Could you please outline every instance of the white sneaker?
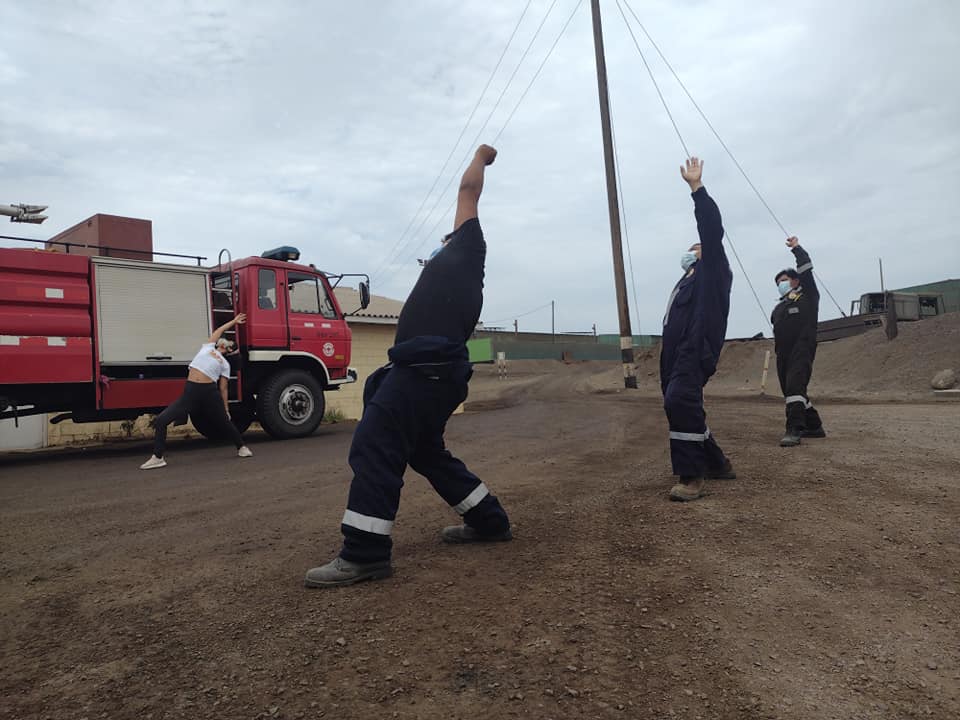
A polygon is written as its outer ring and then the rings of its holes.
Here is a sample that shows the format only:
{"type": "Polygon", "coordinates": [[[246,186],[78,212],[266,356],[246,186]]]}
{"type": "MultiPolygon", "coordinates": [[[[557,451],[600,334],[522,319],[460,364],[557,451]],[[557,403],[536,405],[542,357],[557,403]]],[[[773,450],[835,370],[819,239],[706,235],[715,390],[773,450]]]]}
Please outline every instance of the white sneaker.
{"type": "Polygon", "coordinates": [[[150,469],[165,467],[167,464],[165,459],[152,455],[150,459],[141,465],[140,468],[145,470],[150,469]]]}
{"type": "Polygon", "coordinates": [[[238,451],[238,457],[244,458],[248,457],[252,457],[253,455],[252,451],[246,446],[242,446],[238,451]]]}

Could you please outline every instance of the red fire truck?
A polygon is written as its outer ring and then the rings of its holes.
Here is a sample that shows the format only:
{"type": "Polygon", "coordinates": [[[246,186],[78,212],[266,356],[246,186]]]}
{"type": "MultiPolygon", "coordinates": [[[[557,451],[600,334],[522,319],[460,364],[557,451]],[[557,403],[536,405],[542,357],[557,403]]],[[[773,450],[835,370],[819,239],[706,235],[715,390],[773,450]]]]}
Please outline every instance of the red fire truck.
{"type": "MultiPolygon", "coordinates": [[[[249,319],[227,337],[236,341],[239,352],[229,358],[232,370],[229,393],[232,420],[242,432],[255,420],[274,438],[302,437],[315,431],[325,412],[324,393],[357,381],[357,372],[350,367],[351,333],[333,289],[346,277],[359,277],[359,303],[364,309],[369,301],[369,279],[364,275],[336,275],[297,263],[299,251],[286,247],[233,262],[223,250],[215,268],[104,256],[88,256],[34,249],[0,248],[0,419],[43,413],[59,413],[51,422],[69,419],[79,423],[127,419],[158,412],[181,394],[189,362],[213,329],[242,311],[249,319]]],[[[201,416],[190,418],[198,431],[209,437],[209,423],[201,416]]]]}

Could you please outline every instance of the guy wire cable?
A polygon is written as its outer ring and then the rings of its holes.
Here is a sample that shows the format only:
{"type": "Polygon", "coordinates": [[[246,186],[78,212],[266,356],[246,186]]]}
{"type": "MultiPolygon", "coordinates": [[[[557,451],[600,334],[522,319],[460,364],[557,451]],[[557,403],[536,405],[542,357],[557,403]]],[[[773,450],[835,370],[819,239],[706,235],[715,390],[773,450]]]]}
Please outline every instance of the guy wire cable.
{"type": "MultiPolygon", "coordinates": [[[[647,38],[708,127],[758,198],[785,236],[789,238],[790,234],[758,189],[750,179],[746,172],[687,88],[675,70],[629,4],[629,0],[622,0],[647,38]]],[[[818,274],[814,273],[821,286],[837,307],[842,316],[846,316],[846,314],[827,287],[818,274]]],[[[620,0],[617,0],[619,8],[620,0]]]]}
{"type": "Polygon", "coordinates": [[[390,250],[384,256],[377,268],[370,275],[376,277],[382,270],[388,259],[400,247],[439,181],[482,102],[523,20],[533,0],[528,0],[508,40],[480,95],[451,150],[432,184],[406,227],[390,250]]]}
{"type": "MultiPolygon", "coordinates": [[[[617,5],[637,50],[643,60],[663,106],[670,118],[679,141],[687,157],[691,157],[678,127],[655,78],[625,14],[619,0],[617,0],[617,5]]],[[[755,299],[768,328],[772,329],[767,313],[741,260],[729,233],[724,227],[724,232],[743,275],[755,299]]]]}
{"type": "MultiPolygon", "coordinates": [[[[430,209],[407,239],[406,246],[410,246],[431,217],[439,205],[443,197],[461,173],[476,145],[507,92],[557,3],[559,0],[552,0],[551,4],[536,30],[515,68],[471,144],[467,149],[466,153],[457,170],[451,177],[447,184],[437,197],[430,209]]],[[[408,257],[407,250],[401,246],[397,253],[393,256],[387,265],[393,264],[404,257],[408,257]]],[[[414,255],[424,243],[425,240],[417,246],[414,255]]],[[[396,271],[386,277],[392,278],[396,271]]]]}

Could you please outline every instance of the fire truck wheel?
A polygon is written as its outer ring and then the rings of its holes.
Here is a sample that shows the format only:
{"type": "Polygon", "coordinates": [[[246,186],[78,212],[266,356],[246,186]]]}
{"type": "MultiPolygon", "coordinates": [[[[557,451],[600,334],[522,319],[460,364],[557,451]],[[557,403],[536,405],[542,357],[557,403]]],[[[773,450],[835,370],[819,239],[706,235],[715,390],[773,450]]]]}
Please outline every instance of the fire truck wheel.
{"type": "Polygon", "coordinates": [[[268,434],[277,439],[303,437],[312,434],[320,424],[325,412],[325,403],[322,385],[307,371],[290,369],[281,371],[270,377],[260,387],[257,399],[257,416],[261,425],[268,434]]]}

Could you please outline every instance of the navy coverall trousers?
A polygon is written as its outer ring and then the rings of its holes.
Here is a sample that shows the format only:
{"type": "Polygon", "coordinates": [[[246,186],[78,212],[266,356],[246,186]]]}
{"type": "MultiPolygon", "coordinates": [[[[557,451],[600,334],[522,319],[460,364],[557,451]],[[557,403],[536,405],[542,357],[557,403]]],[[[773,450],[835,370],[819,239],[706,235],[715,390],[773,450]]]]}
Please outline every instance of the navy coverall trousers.
{"type": "Polygon", "coordinates": [[[703,477],[707,472],[720,472],[728,461],[706,423],[706,415],[703,404],[703,387],[707,383],[702,373],[695,370],[688,371],[674,367],[663,389],[664,405],[669,424],[670,450],[673,473],[683,478],[703,477]]]}
{"type": "Polygon", "coordinates": [[[708,428],[703,403],[703,388],[715,371],[726,333],[732,275],[722,242],[724,233],[719,208],[702,186],[692,194],[701,248],[701,257],[677,284],[670,298],[663,324],[660,370],[665,412],[669,421],[671,458],[673,473],[684,479],[690,479],[721,471],[728,461],[708,428]]]}
{"type": "MultiPolygon", "coordinates": [[[[443,500],[462,516],[464,522],[482,534],[499,534],[509,529],[509,518],[497,499],[480,479],[446,449],[443,437],[446,422],[454,411],[466,398],[472,369],[465,357],[450,360],[437,354],[428,355],[432,361],[408,357],[399,344],[391,350],[392,363],[376,371],[365,383],[363,416],[355,432],[348,460],[354,474],[341,527],[345,543],[340,554],[346,560],[363,563],[389,560],[392,547],[391,533],[398,509],[404,473],[408,465],[426,478],[443,500]],[[414,364],[400,364],[413,359],[414,364]]],[[[415,340],[401,345],[417,344],[415,340]]]]}

